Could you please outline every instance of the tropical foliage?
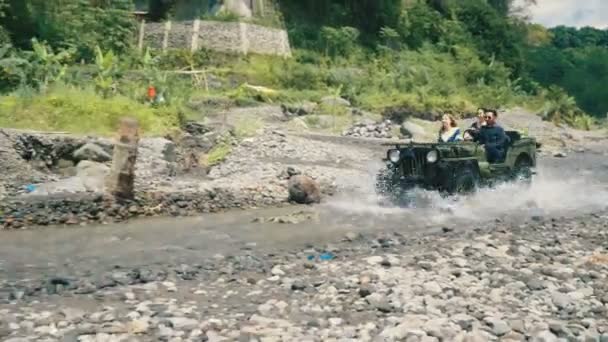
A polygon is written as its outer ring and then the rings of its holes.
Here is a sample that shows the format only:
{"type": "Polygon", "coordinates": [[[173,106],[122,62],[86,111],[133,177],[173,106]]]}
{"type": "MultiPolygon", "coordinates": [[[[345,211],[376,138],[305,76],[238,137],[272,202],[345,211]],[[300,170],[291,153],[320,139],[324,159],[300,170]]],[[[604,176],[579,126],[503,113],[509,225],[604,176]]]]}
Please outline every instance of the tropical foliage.
{"type": "MultiPolygon", "coordinates": [[[[597,118],[605,118],[608,106],[608,31],[589,28],[578,29],[565,27],[549,29],[528,22],[519,15],[513,0],[276,0],[295,54],[291,59],[256,55],[240,56],[202,51],[135,51],[136,26],[132,0],[0,0],[0,97],[0,125],[11,125],[77,129],[67,117],[78,116],[90,120],[87,129],[104,131],[114,122],[115,108],[141,112],[149,127],[158,132],[161,125],[175,126],[192,111],[194,102],[207,106],[252,105],[262,102],[316,101],[327,95],[338,95],[360,107],[382,113],[424,113],[446,110],[461,114],[471,113],[478,106],[501,107],[519,105],[530,107],[548,120],[590,129],[597,118]],[[149,101],[145,91],[153,85],[162,96],[162,101],[149,101]],[[68,99],[78,98],[78,91],[87,102],[76,101],[70,106],[68,99]]],[[[184,0],[156,0],[150,2],[153,20],[171,17],[175,6],[184,0]]],[[[195,106],[198,112],[207,111],[195,106]]]]}

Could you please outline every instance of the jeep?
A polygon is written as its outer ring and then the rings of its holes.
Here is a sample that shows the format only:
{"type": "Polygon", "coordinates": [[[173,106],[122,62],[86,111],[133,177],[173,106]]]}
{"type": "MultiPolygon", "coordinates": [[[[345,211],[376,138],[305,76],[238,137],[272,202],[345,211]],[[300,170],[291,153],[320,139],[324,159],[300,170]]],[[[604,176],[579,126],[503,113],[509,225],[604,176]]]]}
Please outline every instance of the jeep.
{"type": "Polygon", "coordinates": [[[381,195],[386,196],[390,199],[399,201],[407,191],[417,187],[427,190],[438,191],[443,195],[466,194],[474,191],[480,187],[490,187],[499,182],[520,180],[530,183],[536,164],[536,151],[540,146],[533,137],[522,137],[517,131],[505,131],[510,138],[506,147],[505,159],[497,163],[488,163],[484,147],[474,142],[462,141],[451,143],[384,143],[383,146],[395,145],[387,153],[385,158],[386,168],[378,173],[376,181],[376,191],[381,195]]]}

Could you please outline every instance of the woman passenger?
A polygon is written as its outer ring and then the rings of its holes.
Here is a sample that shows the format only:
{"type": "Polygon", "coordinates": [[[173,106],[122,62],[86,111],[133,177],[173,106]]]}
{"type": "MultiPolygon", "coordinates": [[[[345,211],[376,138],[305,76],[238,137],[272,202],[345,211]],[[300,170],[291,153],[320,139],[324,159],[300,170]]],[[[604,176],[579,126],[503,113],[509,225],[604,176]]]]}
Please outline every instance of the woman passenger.
{"type": "Polygon", "coordinates": [[[462,140],[460,130],[457,126],[457,123],[454,117],[450,114],[445,114],[442,118],[442,125],[439,132],[438,142],[443,143],[447,143],[454,142],[462,140]]]}

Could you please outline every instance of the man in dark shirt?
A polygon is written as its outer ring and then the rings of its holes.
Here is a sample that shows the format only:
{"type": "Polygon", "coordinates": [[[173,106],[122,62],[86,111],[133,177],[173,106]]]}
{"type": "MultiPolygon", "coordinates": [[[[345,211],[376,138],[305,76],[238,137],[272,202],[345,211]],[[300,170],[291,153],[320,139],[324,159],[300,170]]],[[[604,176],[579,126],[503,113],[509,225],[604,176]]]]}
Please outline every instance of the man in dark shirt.
{"type": "Polygon", "coordinates": [[[497,110],[486,110],[486,125],[481,127],[475,141],[483,145],[486,151],[487,159],[489,163],[496,163],[504,161],[506,151],[505,147],[509,140],[503,128],[496,124],[497,116],[497,110]]]}

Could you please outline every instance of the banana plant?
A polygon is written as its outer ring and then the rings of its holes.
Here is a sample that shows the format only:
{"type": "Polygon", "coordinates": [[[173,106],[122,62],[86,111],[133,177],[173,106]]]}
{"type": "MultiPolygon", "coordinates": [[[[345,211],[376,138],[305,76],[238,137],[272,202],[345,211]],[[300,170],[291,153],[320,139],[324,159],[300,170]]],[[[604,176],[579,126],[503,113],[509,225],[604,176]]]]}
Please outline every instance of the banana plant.
{"type": "Polygon", "coordinates": [[[95,52],[95,65],[97,69],[97,74],[95,78],[95,89],[105,98],[116,92],[117,88],[115,79],[118,71],[117,62],[118,64],[118,59],[111,49],[104,54],[100,47],[96,45],[95,52]]]}
{"type": "Polygon", "coordinates": [[[0,47],[0,80],[4,79],[5,80],[7,79],[18,78],[20,83],[23,84],[25,83],[27,78],[26,74],[26,70],[29,69],[29,62],[27,59],[16,56],[12,50],[10,44],[6,44],[0,47]]]}
{"type": "Polygon", "coordinates": [[[71,50],[64,50],[58,53],[56,53],[49,47],[46,44],[38,42],[35,38],[32,41],[32,45],[33,51],[29,54],[31,59],[31,77],[33,82],[37,84],[40,89],[43,93],[47,90],[50,83],[58,82],[64,78],[67,70],[67,63],[72,57],[74,52],[71,50]]]}

